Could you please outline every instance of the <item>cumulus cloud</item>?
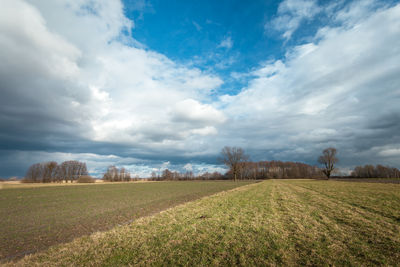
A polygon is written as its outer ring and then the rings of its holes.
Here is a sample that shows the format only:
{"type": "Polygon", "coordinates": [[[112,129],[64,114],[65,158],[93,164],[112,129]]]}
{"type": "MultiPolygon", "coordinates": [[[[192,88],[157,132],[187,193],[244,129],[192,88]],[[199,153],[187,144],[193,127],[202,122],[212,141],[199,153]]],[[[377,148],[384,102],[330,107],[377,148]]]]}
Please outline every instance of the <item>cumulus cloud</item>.
{"type": "MultiPolygon", "coordinates": [[[[160,54],[136,46],[135,40],[122,33],[133,28],[133,23],[123,15],[123,5],[118,1],[75,1],[71,3],[67,1],[4,1],[1,11],[1,29],[0,49],[8,53],[1,53],[0,74],[2,78],[2,114],[9,115],[10,120],[2,120],[3,128],[19,128],[19,133],[27,134],[26,123],[21,123],[30,116],[29,120],[36,120],[39,124],[29,124],[33,131],[37,131],[46,136],[54,130],[54,121],[58,122],[63,131],[92,140],[110,142],[126,142],[131,144],[140,141],[141,131],[151,128],[155,131],[164,124],[180,123],[168,115],[168,110],[174,109],[178,103],[190,98],[198,112],[210,112],[219,120],[224,116],[207,106],[202,107],[201,101],[205,101],[210,92],[222,84],[222,80],[217,76],[205,73],[195,68],[189,68],[179,65],[160,54]],[[45,125],[43,117],[47,117],[52,122],[45,125]],[[22,20],[15,20],[16,16],[22,20]]],[[[203,120],[204,127],[209,126],[201,115],[191,113],[194,119],[203,120]]],[[[195,128],[186,120],[187,131],[195,128]]]]}
{"type": "MultiPolygon", "coordinates": [[[[25,149],[55,151],[61,150],[78,152],[97,151],[108,154],[113,152],[100,147],[110,147],[115,144],[114,149],[122,153],[120,146],[129,146],[129,150],[143,155],[151,151],[163,151],[169,148],[178,149],[175,142],[189,140],[194,136],[206,136],[217,132],[216,126],[224,120],[224,115],[211,106],[201,102],[209,102],[209,95],[224,82],[217,76],[197,69],[178,64],[161,54],[149,50],[130,36],[135,23],[124,16],[122,3],[118,1],[44,1],[4,0],[0,12],[0,72],[2,96],[0,102],[1,119],[0,124],[2,130],[0,149],[25,149]],[[191,109],[185,114],[184,108],[191,109]]],[[[181,143],[180,150],[185,146],[181,143]]]]}
{"type": "Polygon", "coordinates": [[[175,120],[180,121],[199,123],[199,124],[203,125],[212,124],[210,125],[221,123],[225,121],[226,119],[223,113],[210,105],[206,104],[202,104],[195,100],[191,99],[185,99],[185,100],[178,102],[175,106],[172,112],[175,120]]]}

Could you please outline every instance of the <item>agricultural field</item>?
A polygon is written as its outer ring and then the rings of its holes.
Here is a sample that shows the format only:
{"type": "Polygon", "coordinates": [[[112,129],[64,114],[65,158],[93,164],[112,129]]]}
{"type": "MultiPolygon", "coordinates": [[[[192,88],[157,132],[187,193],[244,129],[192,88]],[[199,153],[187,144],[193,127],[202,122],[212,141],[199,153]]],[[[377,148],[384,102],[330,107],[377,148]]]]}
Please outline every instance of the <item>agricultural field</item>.
{"type": "Polygon", "coordinates": [[[48,248],[53,245],[70,241],[77,237],[99,231],[108,230],[115,226],[128,223],[140,217],[151,215],[176,205],[225,190],[250,183],[242,182],[237,183],[228,181],[204,182],[194,182],[158,182],[136,183],[112,183],[79,185],[75,184],[54,185],[48,184],[12,184],[2,183],[0,191],[0,260],[4,261],[19,258],[27,254],[48,248]]]}
{"type": "Polygon", "coordinates": [[[250,184],[177,206],[152,216],[144,217],[134,221],[130,224],[116,227],[109,231],[101,232],[75,239],[73,242],[52,247],[47,251],[27,256],[16,264],[21,265],[104,265],[108,266],[125,265],[193,265],[197,266],[218,265],[234,266],[239,265],[308,265],[319,266],[334,265],[338,266],[347,265],[365,266],[374,265],[397,265],[400,261],[400,185],[371,183],[304,180],[269,180],[260,183],[250,184]]]}

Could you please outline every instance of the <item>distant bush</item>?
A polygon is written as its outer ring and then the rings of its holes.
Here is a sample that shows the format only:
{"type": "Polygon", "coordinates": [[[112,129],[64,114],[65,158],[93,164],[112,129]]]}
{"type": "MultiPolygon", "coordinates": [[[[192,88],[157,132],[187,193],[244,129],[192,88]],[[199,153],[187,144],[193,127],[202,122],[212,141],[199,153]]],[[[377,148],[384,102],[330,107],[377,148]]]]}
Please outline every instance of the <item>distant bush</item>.
{"type": "Polygon", "coordinates": [[[86,175],[82,175],[84,176],[80,176],[77,180],[77,183],[95,183],[95,179],[90,176],[86,175]]]}

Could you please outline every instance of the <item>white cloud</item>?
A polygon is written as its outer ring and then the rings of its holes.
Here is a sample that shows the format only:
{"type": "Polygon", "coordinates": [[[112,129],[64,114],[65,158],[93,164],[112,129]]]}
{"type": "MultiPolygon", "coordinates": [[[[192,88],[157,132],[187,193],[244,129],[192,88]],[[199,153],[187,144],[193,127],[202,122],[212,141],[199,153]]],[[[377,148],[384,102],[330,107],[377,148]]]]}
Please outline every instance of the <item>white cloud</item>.
{"type": "Polygon", "coordinates": [[[335,20],[339,22],[344,23],[344,25],[350,25],[350,26],[354,25],[360,21],[364,20],[366,17],[371,15],[376,12],[377,7],[380,5],[379,2],[372,0],[365,0],[361,1],[355,1],[346,6],[334,15],[335,20]]]}
{"type": "MultiPolygon", "coordinates": [[[[321,11],[321,9],[315,0],[286,0],[281,2],[278,8],[278,14],[276,18],[272,22],[272,27],[277,30],[283,32],[283,36],[286,40],[290,39],[292,35],[297,29],[304,20],[309,20],[321,11]]],[[[265,25],[266,28],[271,27],[269,23],[265,25]]]]}
{"type": "Polygon", "coordinates": [[[228,36],[222,40],[218,46],[218,47],[222,48],[231,49],[233,45],[233,41],[231,37],[232,36],[228,36]]]}
{"type": "Polygon", "coordinates": [[[186,164],[185,164],[183,168],[187,171],[192,171],[193,169],[193,168],[192,164],[188,163],[186,164]]]}
{"type": "MultiPolygon", "coordinates": [[[[354,162],[354,157],[367,158],[372,155],[360,155],[354,151],[367,149],[370,143],[386,145],[399,143],[396,122],[400,111],[398,105],[398,86],[400,82],[400,54],[398,48],[400,44],[400,5],[379,9],[372,13],[369,9],[363,19],[355,19],[353,24],[339,25],[335,27],[325,27],[317,33],[312,42],[293,47],[283,60],[269,61],[253,72],[254,77],[244,89],[236,96],[223,96],[219,99],[223,104],[225,114],[229,114],[232,119],[226,129],[232,134],[221,132],[226,136],[230,136],[229,144],[239,144],[255,150],[272,151],[292,151],[291,156],[296,158],[295,148],[299,146],[305,148],[312,160],[321,149],[328,146],[336,146],[343,151],[342,157],[347,158],[348,162],[354,162]]],[[[308,160],[304,154],[296,160],[308,160]]],[[[271,155],[277,155],[276,152],[267,152],[271,155]]],[[[395,153],[389,150],[381,153],[395,153]]],[[[351,21],[349,12],[347,21],[351,21]]],[[[357,17],[363,17],[357,12],[357,17]]],[[[339,14],[346,11],[339,10],[339,14]]]]}
{"type": "MultiPolygon", "coordinates": [[[[122,3],[118,1],[95,1],[81,0],[72,2],[68,1],[17,1],[3,1],[0,13],[0,49],[8,53],[1,53],[0,76],[3,82],[4,104],[2,108],[11,110],[20,103],[31,109],[36,105],[36,110],[26,111],[32,116],[41,113],[45,116],[52,116],[70,133],[89,140],[141,146],[145,141],[149,147],[161,149],[162,143],[166,148],[176,145],[170,140],[187,140],[192,136],[207,135],[216,132],[215,125],[224,120],[224,115],[211,106],[201,102],[209,102],[209,94],[221,85],[222,81],[218,76],[178,64],[163,55],[144,48],[128,34],[135,23],[124,16],[122,3]],[[171,116],[170,110],[176,110],[176,116],[171,116]],[[180,117],[185,120],[184,125],[176,118],[180,117]]],[[[54,124],[39,127],[45,136],[51,128],[54,128],[54,124]]],[[[19,110],[20,116],[27,116],[24,112],[19,110]]]]}
{"type": "Polygon", "coordinates": [[[170,167],[170,163],[168,160],[167,162],[163,162],[162,166],[161,164],[161,169],[167,169],[168,167],[169,165],[170,167]]]}
{"type": "Polygon", "coordinates": [[[185,100],[178,102],[175,106],[172,112],[174,119],[178,121],[192,122],[197,123],[204,125],[210,124],[213,125],[217,124],[222,123],[226,120],[225,116],[222,112],[207,104],[202,104],[195,100],[191,99],[185,99],[185,100]]]}
{"type": "Polygon", "coordinates": [[[386,148],[388,149],[384,149],[379,152],[379,155],[386,157],[391,157],[395,156],[396,157],[400,157],[400,148],[386,148]]]}
{"type": "Polygon", "coordinates": [[[206,127],[195,129],[194,128],[191,132],[194,134],[202,135],[203,136],[212,135],[216,135],[218,132],[216,128],[212,126],[206,126],[206,127]]]}

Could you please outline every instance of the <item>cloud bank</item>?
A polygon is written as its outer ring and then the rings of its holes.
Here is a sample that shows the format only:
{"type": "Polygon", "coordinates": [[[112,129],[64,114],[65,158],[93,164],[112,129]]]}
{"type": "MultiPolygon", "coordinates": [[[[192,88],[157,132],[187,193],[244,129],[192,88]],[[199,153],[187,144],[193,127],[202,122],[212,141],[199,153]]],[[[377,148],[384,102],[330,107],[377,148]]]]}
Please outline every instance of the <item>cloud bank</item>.
{"type": "MultiPolygon", "coordinates": [[[[224,145],[241,146],[251,154],[253,160],[281,159],[301,161],[314,164],[320,151],[327,146],[337,146],[343,167],[367,163],[381,163],[399,167],[400,151],[399,123],[400,77],[400,5],[379,5],[374,1],[354,2],[341,6],[319,6],[316,1],[285,1],[280,4],[275,18],[269,23],[282,33],[283,39],[290,39],[305,21],[311,21],[320,13],[330,19],[306,40],[287,48],[285,56],[275,60],[261,60],[259,66],[242,75],[249,77],[248,84],[233,95],[219,93],[219,89],[224,82],[212,65],[206,70],[178,63],[138,42],[131,33],[136,24],[124,15],[124,7],[120,1],[41,1],[3,0],[0,12],[0,129],[0,141],[3,175],[23,175],[26,165],[45,160],[83,159],[87,161],[92,174],[99,175],[110,163],[126,166],[139,175],[145,175],[169,162],[169,167],[180,170],[191,169],[199,172],[221,168],[215,158],[224,145]]],[[[219,46],[229,49],[233,43],[229,36],[219,46]]]]}
{"type": "Polygon", "coordinates": [[[315,161],[317,155],[324,147],[337,146],[344,165],[362,164],[368,162],[377,162],[398,166],[398,158],[394,152],[391,158],[381,158],[388,147],[397,151],[399,144],[399,121],[400,109],[398,105],[400,94],[399,88],[400,82],[400,5],[382,7],[375,9],[376,3],[370,1],[368,6],[363,2],[357,2],[330,14],[332,24],[320,28],[309,42],[289,48],[284,58],[265,62],[251,73],[254,77],[238,95],[232,96],[225,95],[220,98],[225,107],[224,112],[230,115],[233,121],[230,125],[231,133],[241,131],[241,135],[228,134],[232,139],[229,143],[239,143],[263,154],[268,154],[268,158],[315,161]]]}

